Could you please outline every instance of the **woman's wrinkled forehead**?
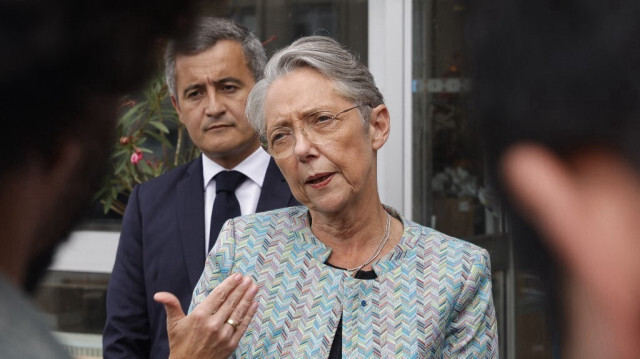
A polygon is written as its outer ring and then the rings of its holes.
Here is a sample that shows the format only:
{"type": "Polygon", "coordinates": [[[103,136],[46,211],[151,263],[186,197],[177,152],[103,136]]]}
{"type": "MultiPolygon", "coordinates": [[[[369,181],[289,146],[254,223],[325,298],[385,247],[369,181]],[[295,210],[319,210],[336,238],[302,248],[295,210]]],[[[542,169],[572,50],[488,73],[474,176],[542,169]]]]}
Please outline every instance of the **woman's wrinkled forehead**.
{"type": "Polygon", "coordinates": [[[264,104],[265,123],[266,127],[276,122],[284,119],[299,118],[314,111],[326,110],[330,111],[341,108],[345,104],[351,103],[338,93],[336,87],[336,83],[316,71],[309,68],[301,68],[290,72],[272,82],[266,92],[264,104]]]}

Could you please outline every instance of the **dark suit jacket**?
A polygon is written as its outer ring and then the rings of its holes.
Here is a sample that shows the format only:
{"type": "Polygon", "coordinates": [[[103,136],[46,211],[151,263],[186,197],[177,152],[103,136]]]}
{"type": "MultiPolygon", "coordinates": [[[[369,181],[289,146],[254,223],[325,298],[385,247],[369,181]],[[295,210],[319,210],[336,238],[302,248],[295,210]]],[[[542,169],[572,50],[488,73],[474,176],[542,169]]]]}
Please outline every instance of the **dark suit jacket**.
{"type": "MultiPolygon", "coordinates": [[[[136,187],[131,194],[123,220],[121,233],[116,259],[107,292],[107,318],[103,336],[104,358],[168,358],[169,352],[166,325],[166,316],[163,306],[152,299],[157,291],[167,291],[177,295],[186,314],[190,303],[193,290],[203,270],[206,255],[204,248],[204,201],[202,159],[198,158],[190,163],[177,168],[164,175],[136,187]]],[[[298,205],[275,162],[271,159],[268,167],[257,207],[257,212],[298,205]]]]}

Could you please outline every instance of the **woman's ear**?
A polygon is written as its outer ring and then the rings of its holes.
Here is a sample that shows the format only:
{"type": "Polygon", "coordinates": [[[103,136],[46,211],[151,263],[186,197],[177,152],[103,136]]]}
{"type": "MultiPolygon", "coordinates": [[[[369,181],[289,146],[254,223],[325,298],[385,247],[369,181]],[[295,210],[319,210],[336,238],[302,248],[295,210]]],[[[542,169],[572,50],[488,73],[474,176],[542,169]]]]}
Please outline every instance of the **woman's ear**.
{"type": "Polygon", "coordinates": [[[369,126],[370,136],[373,149],[377,151],[385,144],[389,136],[390,130],[390,120],[389,113],[387,107],[383,104],[381,104],[372,109],[369,126]]]}

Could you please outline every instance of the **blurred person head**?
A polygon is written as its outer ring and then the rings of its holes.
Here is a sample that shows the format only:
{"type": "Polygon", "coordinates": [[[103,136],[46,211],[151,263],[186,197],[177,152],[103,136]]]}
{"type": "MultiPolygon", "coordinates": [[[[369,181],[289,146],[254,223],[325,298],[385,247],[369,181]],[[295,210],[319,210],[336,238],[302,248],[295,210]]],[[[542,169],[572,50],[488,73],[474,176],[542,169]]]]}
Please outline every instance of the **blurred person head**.
{"type": "Polygon", "coordinates": [[[187,20],[193,4],[168,1],[101,1],[85,2],[63,1],[54,3],[36,0],[2,1],[0,5],[0,35],[2,39],[0,77],[5,125],[0,143],[0,193],[3,199],[0,208],[1,233],[0,247],[0,270],[14,284],[31,291],[50,263],[55,247],[65,238],[95,190],[103,172],[113,138],[118,100],[120,96],[142,84],[153,70],[156,37],[171,32],[187,20]]]}
{"type": "Polygon", "coordinates": [[[229,20],[213,18],[203,18],[198,20],[191,32],[186,36],[169,43],[165,55],[165,77],[170,91],[173,104],[194,143],[210,159],[228,169],[232,168],[254,152],[259,146],[258,138],[245,117],[245,109],[246,99],[255,82],[261,78],[266,61],[265,51],[260,42],[249,30],[229,20]]]}
{"type": "MultiPolygon", "coordinates": [[[[521,216],[543,239],[538,263],[544,267],[556,259],[563,275],[561,307],[568,324],[563,328],[562,340],[568,357],[637,357],[640,353],[637,338],[640,333],[640,262],[635,257],[640,249],[640,143],[640,48],[636,43],[640,33],[640,3],[636,1],[556,0],[533,1],[509,0],[474,5],[472,64],[474,68],[474,112],[484,131],[485,147],[489,154],[494,175],[505,194],[521,216]]],[[[539,244],[533,237],[517,239],[527,248],[539,244]]]]}

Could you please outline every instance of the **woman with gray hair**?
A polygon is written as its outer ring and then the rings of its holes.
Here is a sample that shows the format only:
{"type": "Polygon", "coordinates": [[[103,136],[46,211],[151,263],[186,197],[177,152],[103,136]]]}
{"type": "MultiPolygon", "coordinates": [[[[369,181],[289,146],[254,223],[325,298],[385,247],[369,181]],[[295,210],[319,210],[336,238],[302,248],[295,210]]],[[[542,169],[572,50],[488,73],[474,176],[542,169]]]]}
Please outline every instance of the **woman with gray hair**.
{"type": "Polygon", "coordinates": [[[304,205],[231,219],[226,223],[208,259],[191,304],[192,310],[226,278],[237,273],[253,278],[258,287],[256,296],[257,310],[253,318],[232,312],[226,323],[240,331],[246,329],[233,353],[235,357],[290,358],[385,357],[498,357],[498,348],[488,255],[485,250],[407,220],[393,209],[382,204],[378,195],[376,155],[389,136],[390,120],[388,111],[369,71],[352,54],[329,37],[305,37],[275,54],[265,68],[265,78],[256,84],[248,99],[247,116],[284,175],[295,197],[304,205]]]}

